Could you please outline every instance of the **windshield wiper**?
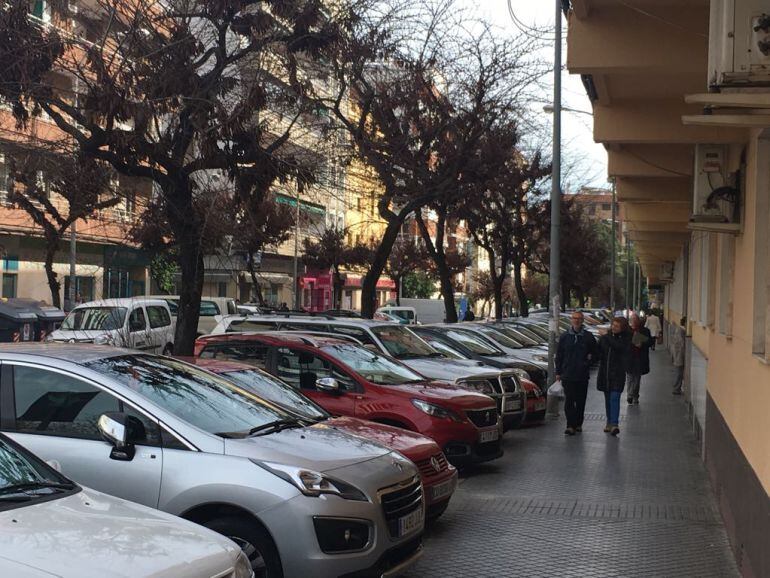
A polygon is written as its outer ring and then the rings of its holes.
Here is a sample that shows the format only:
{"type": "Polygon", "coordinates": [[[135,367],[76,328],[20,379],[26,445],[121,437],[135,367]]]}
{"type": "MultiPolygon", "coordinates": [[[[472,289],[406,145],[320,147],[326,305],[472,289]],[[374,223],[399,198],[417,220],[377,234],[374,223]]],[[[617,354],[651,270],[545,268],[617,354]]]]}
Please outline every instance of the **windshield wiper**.
{"type": "Polygon", "coordinates": [[[258,435],[265,435],[269,433],[275,433],[286,429],[293,428],[304,427],[300,421],[295,419],[282,419],[251,428],[248,433],[249,436],[258,435]]]}
{"type": "Polygon", "coordinates": [[[46,481],[38,481],[34,482],[25,482],[13,484],[0,488],[0,498],[4,494],[11,494],[19,492],[33,491],[39,489],[47,489],[70,490],[75,487],[75,483],[61,483],[46,481]]]}

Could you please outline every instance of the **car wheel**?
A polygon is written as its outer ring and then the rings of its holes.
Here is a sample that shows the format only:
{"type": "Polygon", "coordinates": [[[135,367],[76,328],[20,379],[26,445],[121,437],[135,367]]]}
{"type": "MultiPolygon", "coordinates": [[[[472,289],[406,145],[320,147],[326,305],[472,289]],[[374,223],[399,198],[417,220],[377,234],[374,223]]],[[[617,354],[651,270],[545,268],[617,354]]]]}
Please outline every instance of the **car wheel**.
{"type": "Polygon", "coordinates": [[[162,355],[167,356],[171,356],[173,353],[173,347],[171,344],[167,344],[164,348],[162,354],[162,355]]]}
{"type": "Polygon", "coordinates": [[[276,547],[267,531],[255,523],[240,517],[229,516],[211,520],[203,525],[227,537],[240,546],[249,559],[256,578],[282,578],[283,574],[279,555],[276,547]]]}

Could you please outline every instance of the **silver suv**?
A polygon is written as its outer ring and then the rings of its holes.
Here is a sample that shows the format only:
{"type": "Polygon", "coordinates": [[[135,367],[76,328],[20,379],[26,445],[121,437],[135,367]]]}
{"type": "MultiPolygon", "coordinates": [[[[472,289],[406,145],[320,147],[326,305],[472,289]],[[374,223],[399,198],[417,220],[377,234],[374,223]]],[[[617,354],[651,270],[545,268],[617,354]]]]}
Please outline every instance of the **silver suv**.
{"type": "Polygon", "coordinates": [[[322,425],[310,426],[225,380],[178,360],[102,346],[18,344],[0,347],[0,423],[5,433],[44,459],[58,459],[64,473],[93,488],[186,518],[222,533],[242,546],[257,576],[333,577],[351,573],[378,576],[399,573],[419,556],[424,519],[422,488],[416,467],[400,454],[322,425]]]}

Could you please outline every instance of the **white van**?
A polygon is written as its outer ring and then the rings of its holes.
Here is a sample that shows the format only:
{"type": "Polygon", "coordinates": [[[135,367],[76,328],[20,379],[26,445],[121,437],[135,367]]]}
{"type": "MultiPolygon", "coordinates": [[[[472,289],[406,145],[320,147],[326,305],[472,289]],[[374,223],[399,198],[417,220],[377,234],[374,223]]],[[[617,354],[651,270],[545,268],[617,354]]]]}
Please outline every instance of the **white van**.
{"type": "Polygon", "coordinates": [[[414,307],[387,305],[377,309],[377,313],[384,313],[398,319],[399,323],[404,324],[413,325],[417,323],[417,315],[414,307]]]}
{"type": "Polygon", "coordinates": [[[173,354],[174,333],[175,329],[168,303],[164,300],[142,297],[97,300],[82,304],[73,309],[63,321],[60,328],[50,334],[46,340],[50,342],[74,342],[112,345],[168,355],[173,354]]]}
{"type": "Polygon", "coordinates": [[[414,309],[415,314],[414,323],[429,324],[441,323],[445,322],[446,313],[444,301],[440,299],[422,299],[400,298],[400,306],[396,306],[395,300],[390,301],[382,309],[391,308],[399,309],[408,308],[414,309]]]}
{"type": "MultiPolygon", "coordinates": [[[[197,337],[211,333],[223,316],[237,314],[238,312],[237,305],[234,299],[223,297],[207,297],[203,296],[201,300],[199,312],[199,317],[197,331],[197,337]]],[[[173,319],[176,319],[180,297],[177,295],[153,295],[148,298],[164,300],[168,304],[173,319]]]]}

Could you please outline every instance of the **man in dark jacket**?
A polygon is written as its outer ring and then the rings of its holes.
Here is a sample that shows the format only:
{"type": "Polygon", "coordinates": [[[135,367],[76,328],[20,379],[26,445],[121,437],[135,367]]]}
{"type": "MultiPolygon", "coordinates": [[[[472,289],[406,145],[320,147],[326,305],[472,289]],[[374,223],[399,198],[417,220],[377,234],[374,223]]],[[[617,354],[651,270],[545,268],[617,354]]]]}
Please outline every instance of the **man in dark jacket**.
{"type": "Polygon", "coordinates": [[[571,314],[571,328],[560,337],[555,358],[555,366],[556,380],[561,380],[565,393],[565,411],[567,422],[566,435],[574,435],[582,430],[591,362],[597,351],[597,343],[592,334],[585,329],[583,325],[584,317],[582,312],[576,311],[571,314]]]}
{"type": "Polygon", "coordinates": [[[634,313],[630,316],[631,336],[631,344],[629,356],[628,371],[628,385],[627,398],[628,404],[638,404],[641,379],[642,375],[648,374],[650,370],[649,357],[649,350],[651,346],[651,335],[648,329],[644,327],[638,315],[634,313]]]}

